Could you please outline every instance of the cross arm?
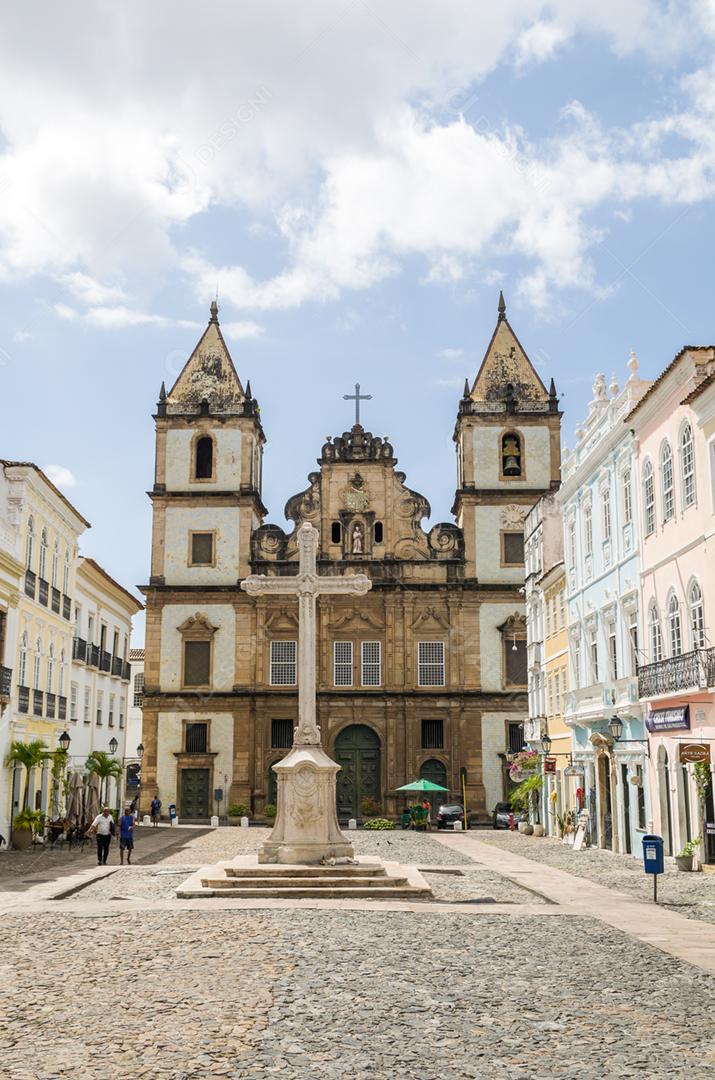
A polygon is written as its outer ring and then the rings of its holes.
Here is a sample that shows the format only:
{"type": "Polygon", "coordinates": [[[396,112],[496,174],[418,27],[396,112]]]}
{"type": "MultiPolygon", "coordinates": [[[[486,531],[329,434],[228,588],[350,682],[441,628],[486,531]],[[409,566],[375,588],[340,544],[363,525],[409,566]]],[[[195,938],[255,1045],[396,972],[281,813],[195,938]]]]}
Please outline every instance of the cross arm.
{"type": "Polygon", "coordinates": [[[297,578],[271,577],[264,575],[251,575],[240,582],[240,588],[250,595],[270,594],[283,595],[297,595],[299,588],[297,578]]]}
{"type": "Polygon", "coordinates": [[[321,595],[330,594],[366,594],[372,587],[372,580],[363,574],[341,577],[316,577],[317,590],[321,595]]]}

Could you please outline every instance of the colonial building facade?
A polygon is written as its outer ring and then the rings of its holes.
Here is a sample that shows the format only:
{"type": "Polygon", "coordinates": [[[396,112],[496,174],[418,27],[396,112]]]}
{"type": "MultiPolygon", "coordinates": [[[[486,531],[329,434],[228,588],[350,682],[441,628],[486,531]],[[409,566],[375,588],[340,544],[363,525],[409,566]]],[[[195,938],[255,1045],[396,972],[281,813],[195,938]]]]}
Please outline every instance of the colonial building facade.
{"type": "Polygon", "coordinates": [[[470,807],[483,816],[503,796],[510,730],[526,715],[526,640],[523,606],[523,521],[536,499],[559,484],[560,416],[555,389],[546,390],[508,323],[501,297],[498,322],[479,372],[459,404],[455,433],[458,477],[453,521],[423,528],[431,510],[425,497],[409,487],[390,440],[366,432],[360,424],[324,443],[306,489],[288,500],[285,511],[292,530],[266,523],[262,496],[263,419],[248,383],[244,390],[221,334],[215,304],[208,327],[171,391],[162,390],[155,420],[157,440],[151,578],[145,589],[147,616],[143,706],[142,796],[145,803],[157,790],[165,807],[176,802],[181,819],[204,819],[214,810],[217,788],[228,803],[246,803],[255,814],[276,800],[273,766],[291,746],[296,717],[297,610],[290,597],[249,597],[238,587],[247,574],[291,575],[297,573],[297,528],[308,520],[320,533],[319,573],[368,573],[374,587],[364,599],[328,595],[319,600],[318,715],[326,750],[339,762],[338,809],[341,819],[361,816],[368,805],[394,815],[404,806],[396,788],[422,775],[457,793],[464,768],[470,807]]]}

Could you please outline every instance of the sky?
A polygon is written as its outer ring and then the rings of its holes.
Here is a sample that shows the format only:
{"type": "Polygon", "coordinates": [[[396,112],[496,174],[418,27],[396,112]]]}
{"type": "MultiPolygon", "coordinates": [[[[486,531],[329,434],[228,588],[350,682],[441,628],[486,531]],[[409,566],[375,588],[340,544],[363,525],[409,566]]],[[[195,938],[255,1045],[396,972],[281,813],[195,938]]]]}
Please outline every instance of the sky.
{"type": "Polygon", "coordinates": [[[0,457],[35,461],[93,523],[80,546],[131,589],[148,581],[154,444],[153,413],[162,381],[172,384],[206,324],[217,289],[221,324],[239,374],[260,401],[267,440],[263,483],[269,521],[284,524],[283,506],[305,484],[325,437],[347,431],[355,416],[343,395],[362,383],[364,427],[391,439],[408,483],[432,503],[431,525],[449,519],[456,478],[452,432],[465,377],[473,381],[494,327],[501,288],[511,323],[545,383],[553,376],[562,399],[564,444],[586,412],[595,374],[626,380],[629,349],[636,349],[642,378],[656,377],[683,345],[714,342],[711,254],[715,217],[715,0],[552,0],[503,0],[496,6],[465,0],[289,0],[76,2],[70,5],[33,1],[0,10],[0,457]]]}

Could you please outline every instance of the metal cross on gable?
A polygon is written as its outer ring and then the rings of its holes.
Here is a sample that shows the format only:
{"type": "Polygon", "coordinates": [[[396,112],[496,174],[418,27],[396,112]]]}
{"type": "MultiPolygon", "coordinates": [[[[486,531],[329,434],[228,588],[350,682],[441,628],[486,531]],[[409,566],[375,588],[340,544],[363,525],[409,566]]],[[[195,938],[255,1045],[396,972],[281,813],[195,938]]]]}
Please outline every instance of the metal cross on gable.
{"type": "Polygon", "coordinates": [[[355,393],[352,395],[343,395],[344,400],[354,400],[356,413],[355,424],[360,426],[360,402],[365,401],[372,400],[372,394],[362,395],[360,393],[360,383],[355,383],[355,393]]]}

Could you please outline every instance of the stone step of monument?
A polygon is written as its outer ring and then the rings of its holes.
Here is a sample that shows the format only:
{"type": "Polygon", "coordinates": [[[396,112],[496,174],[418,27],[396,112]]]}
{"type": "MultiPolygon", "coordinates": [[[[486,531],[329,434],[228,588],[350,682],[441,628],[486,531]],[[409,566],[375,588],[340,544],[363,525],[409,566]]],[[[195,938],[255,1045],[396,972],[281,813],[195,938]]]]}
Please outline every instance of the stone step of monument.
{"type": "Polygon", "coordinates": [[[206,887],[199,890],[177,889],[177,897],[187,899],[202,897],[257,899],[388,899],[413,898],[430,895],[430,890],[418,888],[407,884],[386,886],[383,882],[380,886],[366,887],[353,883],[348,885],[319,888],[312,884],[303,883],[302,887],[285,888],[283,883],[274,882],[271,888],[256,888],[246,885],[235,885],[231,887],[206,887]]]}
{"type": "Polygon", "coordinates": [[[384,868],[378,864],[367,864],[308,865],[303,866],[286,864],[261,864],[254,866],[225,866],[225,872],[227,876],[240,879],[255,877],[283,876],[287,875],[293,878],[306,878],[317,879],[323,877],[369,877],[385,873],[384,868]]]}
{"type": "Polygon", "coordinates": [[[247,888],[258,891],[279,888],[286,890],[296,890],[309,888],[316,891],[333,888],[357,887],[363,889],[401,887],[408,884],[407,878],[381,874],[373,876],[362,876],[356,879],[339,875],[328,877],[321,876],[311,879],[300,877],[271,875],[263,877],[248,877],[202,878],[202,886],[213,889],[230,890],[238,888],[247,888]]]}

